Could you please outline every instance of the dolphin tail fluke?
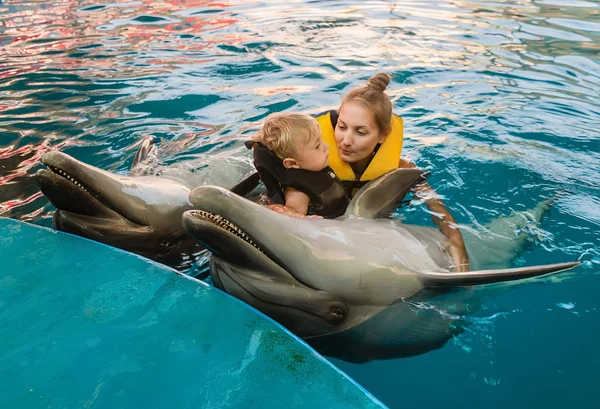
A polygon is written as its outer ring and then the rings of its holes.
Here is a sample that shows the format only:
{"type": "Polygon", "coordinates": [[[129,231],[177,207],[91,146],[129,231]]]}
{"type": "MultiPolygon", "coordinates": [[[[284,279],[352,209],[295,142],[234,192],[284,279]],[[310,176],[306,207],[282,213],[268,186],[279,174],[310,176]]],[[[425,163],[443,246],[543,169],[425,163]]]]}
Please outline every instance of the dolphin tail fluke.
{"type": "Polygon", "coordinates": [[[565,263],[538,266],[493,270],[483,270],[455,273],[441,272],[433,272],[421,273],[421,280],[425,286],[436,287],[451,287],[466,286],[490,284],[525,279],[567,270],[578,266],[581,262],[569,262],[565,263]]]}
{"type": "Polygon", "coordinates": [[[152,156],[156,157],[157,148],[156,145],[156,138],[152,136],[145,136],[142,141],[135,155],[130,169],[132,174],[136,174],[136,168],[150,157],[152,156]]]}
{"type": "Polygon", "coordinates": [[[540,202],[533,208],[526,211],[517,211],[508,216],[501,216],[486,225],[484,229],[476,232],[468,230],[462,231],[465,244],[467,248],[472,267],[479,269],[505,269],[509,267],[514,259],[521,254],[533,238],[532,231],[527,227],[537,225],[546,214],[557,199],[565,193],[558,193],[540,202]]]}
{"type": "Polygon", "coordinates": [[[532,219],[537,223],[539,223],[544,215],[548,212],[550,208],[558,199],[564,195],[564,193],[560,192],[547,199],[540,202],[530,212],[532,219]]]}

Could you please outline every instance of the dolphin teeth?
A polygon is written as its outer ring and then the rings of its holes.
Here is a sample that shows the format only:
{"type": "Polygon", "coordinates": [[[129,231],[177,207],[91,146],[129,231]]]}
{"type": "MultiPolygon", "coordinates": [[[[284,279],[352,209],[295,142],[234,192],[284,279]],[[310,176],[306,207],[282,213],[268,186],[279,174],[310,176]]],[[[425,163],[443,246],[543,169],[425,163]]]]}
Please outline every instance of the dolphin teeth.
{"type": "Polygon", "coordinates": [[[199,219],[211,223],[220,228],[238,237],[246,242],[264,254],[265,254],[263,250],[240,228],[225,218],[219,215],[212,214],[208,212],[200,210],[194,210],[190,213],[199,219]]]}
{"type": "Polygon", "coordinates": [[[48,166],[48,170],[49,168],[53,173],[58,174],[62,176],[66,179],[70,181],[75,185],[80,188],[84,191],[88,193],[90,192],[79,182],[72,176],[65,172],[64,170],[56,168],[52,166],[48,166]]]}

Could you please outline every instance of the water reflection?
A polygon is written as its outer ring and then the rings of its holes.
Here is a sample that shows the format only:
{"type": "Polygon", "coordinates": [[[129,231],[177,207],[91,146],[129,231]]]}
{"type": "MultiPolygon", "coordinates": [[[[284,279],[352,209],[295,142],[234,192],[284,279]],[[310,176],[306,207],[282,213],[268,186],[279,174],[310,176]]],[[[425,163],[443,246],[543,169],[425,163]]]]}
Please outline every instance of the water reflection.
{"type": "Polygon", "coordinates": [[[211,31],[221,31],[237,21],[227,11],[229,5],[211,1],[187,1],[111,3],[89,6],[80,1],[62,1],[49,3],[6,2],[2,7],[0,49],[3,58],[0,64],[0,145],[2,149],[0,176],[0,214],[29,220],[48,216],[44,210],[46,203],[33,183],[31,176],[46,149],[62,149],[68,145],[77,145],[76,139],[89,135],[90,140],[98,140],[107,125],[136,115],[127,115],[126,108],[145,95],[135,92],[129,97],[122,79],[167,74],[179,65],[200,63],[213,53],[205,51],[220,45],[237,43],[242,36],[236,34],[219,36],[218,40],[201,41],[198,36],[211,31]],[[116,82],[96,83],[116,77],[116,82]]]}
{"type": "MultiPolygon", "coordinates": [[[[580,185],[587,196],[598,190],[597,140],[600,30],[596,21],[600,11],[596,3],[581,1],[502,2],[442,0],[432,2],[299,2],[183,1],[89,2],[81,1],[34,2],[9,1],[1,4],[0,65],[0,148],[12,152],[43,151],[51,147],[65,149],[88,163],[114,171],[126,171],[133,148],[141,136],[151,133],[170,143],[163,153],[168,162],[195,155],[207,144],[220,153],[245,154],[239,144],[269,112],[294,109],[313,112],[337,106],[344,92],[378,70],[390,71],[394,79],[389,91],[395,102],[395,110],[406,118],[406,156],[435,171],[439,191],[457,202],[454,210],[473,223],[507,208],[487,211],[489,194],[485,181],[467,179],[463,173],[477,171],[491,162],[526,172],[536,183],[519,183],[521,194],[528,198],[544,193],[531,186],[580,185]],[[462,194],[468,189],[470,201],[461,203],[462,194]],[[464,184],[453,183],[457,176],[464,184]]],[[[37,165],[18,153],[0,160],[3,190],[1,214],[39,220],[52,211],[29,180],[37,165]]],[[[510,183],[498,186],[498,195],[511,190],[510,183]]],[[[510,207],[510,193],[498,200],[510,207]]]]}
{"type": "MultiPolygon", "coordinates": [[[[170,55],[169,52],[198,52],[215,45],[215,41],[199,41],[198,35],[217,30],[221,32],[238,21],[227,12],[229,5],[214,1],[166,1],[162,2],[150,1],[84,6],[81,1],[60,1],[47,4],[17,2],[8,4],[2,18],[3,31],[0,52],[8,58],[0,66],[0,78],[46,69],[73,70],[85,70],[87,76],[101,76],[118,69],[119,77],[149,73],[166,72],[170,65],[178,63],[177,57],[184,57],[178,62],[186,62],[185,55],[170,55]],[[23,56],[37,56],[33,62],[23,56]],[[196,13],[189,8],[201,8],[196,13]]],[[[230,36],[226,34],[219,36],[219,44],[235,43],[240,39],[238,35],[230,36]]]]}

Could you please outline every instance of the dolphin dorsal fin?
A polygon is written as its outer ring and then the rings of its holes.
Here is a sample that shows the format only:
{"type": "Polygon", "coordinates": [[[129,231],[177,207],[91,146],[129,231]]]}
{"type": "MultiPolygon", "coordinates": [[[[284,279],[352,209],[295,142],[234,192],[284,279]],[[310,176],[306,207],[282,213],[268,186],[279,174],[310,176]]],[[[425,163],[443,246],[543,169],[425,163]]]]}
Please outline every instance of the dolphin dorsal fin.
{"type": "Polygon", "coordinates": [[[138,149],[134,157],[130,170],[130,176],[137,176],[141,170],[137,168],[151,156],[156,156],[156,138],[152,136],[145,136],[142,140],[138,149]]]}
{"type": "Polygon", "coordinates": [[[345,216],[354,216],[371,219],[388,217],[414,185],[425,180],[426,173],[423,169],[417,168],[398,168],[388,172],[376,179],[368,183],[359,190],[346,209],[345,216]]]}

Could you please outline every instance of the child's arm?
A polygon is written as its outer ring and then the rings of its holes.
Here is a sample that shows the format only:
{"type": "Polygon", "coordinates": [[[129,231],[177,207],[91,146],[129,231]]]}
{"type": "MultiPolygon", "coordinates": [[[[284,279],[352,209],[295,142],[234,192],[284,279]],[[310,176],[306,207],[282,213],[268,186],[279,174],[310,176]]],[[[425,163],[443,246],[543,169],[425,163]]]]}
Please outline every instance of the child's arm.
{"type": "Polygon", "coordinates": [[[289,187],[287,187],[285,191],[285,206],[288,208],[293,210],[303,216],[307,214],[310,201],[309,196],[302,192],[296,189],[289,187]]]}

